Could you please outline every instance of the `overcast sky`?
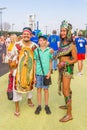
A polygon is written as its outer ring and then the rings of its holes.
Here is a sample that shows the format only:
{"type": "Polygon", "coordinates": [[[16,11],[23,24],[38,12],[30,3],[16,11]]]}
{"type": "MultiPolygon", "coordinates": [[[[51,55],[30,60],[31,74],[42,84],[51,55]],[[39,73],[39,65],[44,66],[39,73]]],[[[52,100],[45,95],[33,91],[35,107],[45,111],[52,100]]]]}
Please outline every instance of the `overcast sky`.
{"type": "Polygon", "coordinates": [[[36,21],[39,21],[39,27],[42,31],[44,34],[46,30],[46,25],[47,27],[48,34],[49,33],[54,29],[60,30],[59,29],[61,22],[61,21],[66,20],[73,25],[73,30],[75,30],[77,28],[81,29],[85,29],[86,28],[87,20],[87,0],[0,0],[0,8],[5,7],[8,9],[3,10],[2,14],[2,18],[3,22],[7,22],[12,26],[13,23],[14,25],[14,30],[16,30],[21,31],[24,26],[28,26],[29,24],[29,15],[31,14],[35,14],[36,16],[36,21]]]}

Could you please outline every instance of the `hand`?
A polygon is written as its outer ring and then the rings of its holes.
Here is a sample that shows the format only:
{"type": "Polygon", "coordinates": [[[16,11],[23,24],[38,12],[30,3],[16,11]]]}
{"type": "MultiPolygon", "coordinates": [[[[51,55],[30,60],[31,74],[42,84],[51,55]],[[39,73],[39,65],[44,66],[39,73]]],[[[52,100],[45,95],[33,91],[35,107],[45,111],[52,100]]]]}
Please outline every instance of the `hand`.
{"type": "Polygon", "coordinates": [[[85,58],[87,58],[87,52],[85,55],[85,58]]]}
{"type": "Polygon", "coordinates": [[[65,62],[60,62],[58,65],[59,70],[60,69],[64,67],[65,66],[65,62]]]}
{"type": "Polygon", "coordinates": [[[51,75],[50,71],[46,76],[46,77],[48,80],[51,75]]]}
{"type": "Polygon", "coordinates": [[[50,52],[52,55],[54,51],[51,47],[50,52]]]}
{"type": "Polygon", "coordinates": [[[34,84],[36,84],[36,77],[34,77],[34,84]]]}

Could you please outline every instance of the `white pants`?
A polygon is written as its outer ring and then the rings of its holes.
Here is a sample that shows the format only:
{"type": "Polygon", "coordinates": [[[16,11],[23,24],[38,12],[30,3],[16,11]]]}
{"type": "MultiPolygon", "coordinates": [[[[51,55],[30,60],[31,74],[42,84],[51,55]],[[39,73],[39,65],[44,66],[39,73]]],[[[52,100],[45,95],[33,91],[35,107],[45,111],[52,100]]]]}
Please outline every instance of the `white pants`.
{"type": "MultiPolygon", "coordinates": [[[[23,100],[22,99],[22,93],[19,93],[15,90],[13,90],[13,101],[15,102],[23,100]]],[[[30,91],[26,93],[27,95],[27,99],[31,99],[32,97],[32,91],[30,91]]]]}
{"type": "MultiPolygon", "coordinates": [[[[13,80],[13,101],[15,102],[23,100],[22,99],[22,93],[18,93],[14,88],[15,84],[15,77],[13,80]]],[[[32,90],[26,93],[27,95],[27,99],[31,99],[32,97],[32,90]]]]}

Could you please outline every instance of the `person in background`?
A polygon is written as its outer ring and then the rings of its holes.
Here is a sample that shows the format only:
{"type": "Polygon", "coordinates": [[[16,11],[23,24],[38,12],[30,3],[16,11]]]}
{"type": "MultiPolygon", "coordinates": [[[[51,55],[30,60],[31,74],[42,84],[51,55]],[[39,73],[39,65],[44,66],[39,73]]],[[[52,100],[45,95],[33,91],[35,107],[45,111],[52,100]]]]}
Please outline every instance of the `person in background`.
{"type": "Polygon", "coordinates": [[[85,56],[87,55],[87,42],[85,38],[83,36],[83,32],[81,30],[78,32],[78,36],[79,37],[75,38],[75,43],[77,51],[78,65],[78,74],[76,75],[81,76],[83,73],[83,60],[85,60],[85,56]]]}
{"type": "Polygon", "coordinates": [[[12,34],[8,33],[6,37],[6,42],[5,40],[6,48],[7,48],[10,43],[10,35],[12,34]]]}
{"type": "Polygon", "coordinates": [[[22,35],[18,35],[20,36],[17,36],[17,41],[23,40],[22,39],[22,35]]]}
{"type": "Polygon", "coordinates": [[[0,63],[4,63],[5,61],[6,51],[5,38],[6,37],[2,36],[0,38],[0,63]]]}
{"type": "Polygon", "coordinates": [[[17,35],[15,34],[11,34],[10,37],[10,43],[8,44],[6,53],[5,62],[9,63],[8,62],[8,58],[10,57],[11,53],[12,50],[14,46],[17,41],[17,35]]]}
{"type": "Polygon", "coordinates": [[[33,42],[36,42],[34,43],[38,44],[38,36],[34,34],[36,33],[33,31],[32,34],[32,36],[30,40],[33,42]]]}
{"type": "Polygon", "coordinates": [[[58,67],[59,73],[59,90],[62,90],[62,92],[64,96],[65,100],[65,103],[66,105],[58,107],[62,109],[66,109],[66,111],[67,111],[65,116],[64,116],[58,121],[62,122],[66,122],[69,121],[73,119],[72,114],[72,92],[70,87],[71,81],[73,75],[73,71],[74,63],[78,62],[77,61],[77,57],[75,45],[73,43],[71,31],[72,29],[72,25],[68,23],[68,22],[64,20],[61,24],[60,29],[60,45],[58,49],[58,53],[57,56],[59,59],[58,67]]]}
{"type": "Polygon", "coordinates": [[[54,50],[52,64],[52,72],[53,74],[53,70],[57,70],[57,61],[56,54],[57,56],[58,47],[60,39],[58,35],[57,36],[57,32],[58,31],[54,30],[52,31],[52,35],[50,35],[48,39],[49,44],[49,48],[50,47],[54,50]]]}

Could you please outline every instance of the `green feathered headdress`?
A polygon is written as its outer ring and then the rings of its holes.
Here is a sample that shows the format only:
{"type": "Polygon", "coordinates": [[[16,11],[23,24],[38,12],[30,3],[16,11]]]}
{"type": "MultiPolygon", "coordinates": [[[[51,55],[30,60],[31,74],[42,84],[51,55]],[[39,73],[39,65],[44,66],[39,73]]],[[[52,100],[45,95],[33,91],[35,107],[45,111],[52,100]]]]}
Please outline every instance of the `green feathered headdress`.
{"type": "Polygon", "coordinates": [[[62,21],[60,28],[64,28],[68,29],[68,22],[64,20],[65,21],[62,21]]]}

